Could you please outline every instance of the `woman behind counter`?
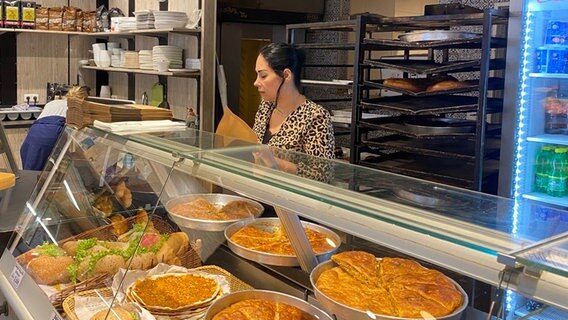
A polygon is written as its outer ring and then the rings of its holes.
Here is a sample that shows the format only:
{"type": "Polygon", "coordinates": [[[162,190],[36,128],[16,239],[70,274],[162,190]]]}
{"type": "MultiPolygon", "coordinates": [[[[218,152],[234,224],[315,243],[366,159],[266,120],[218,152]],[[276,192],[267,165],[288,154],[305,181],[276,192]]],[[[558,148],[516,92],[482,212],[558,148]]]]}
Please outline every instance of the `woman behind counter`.
{"type": "Polygon", "coordinates": [[[20,153],[22,161],[22,166],[24,170],[42,170],[44,167],[50,154],[63,130],[65,125],[67,109],[67,102],[66,98],[71,97],[82,99],[86,98],[89,93],[88,88],[76,86],[70,89],[64,99],[51,101],[45,105],[39,117],[32,125],[20,149],[20,153]]]}
{"type": "Polygon", "coordinates": [[[313,156],[330,159],[334,157],[335,141],[330,113],[319,105],[308,99],[299,92],[302,68],[304,63],[305,57],[302,51],[292,45],[284,43],[271,43],[261,49],[256,62],[256,68],[257,77],[254,83],[262,97],[262,101],[256,114],[253,129],[257,136],[259,142],[278,148],[300,152],[313,156]]]}

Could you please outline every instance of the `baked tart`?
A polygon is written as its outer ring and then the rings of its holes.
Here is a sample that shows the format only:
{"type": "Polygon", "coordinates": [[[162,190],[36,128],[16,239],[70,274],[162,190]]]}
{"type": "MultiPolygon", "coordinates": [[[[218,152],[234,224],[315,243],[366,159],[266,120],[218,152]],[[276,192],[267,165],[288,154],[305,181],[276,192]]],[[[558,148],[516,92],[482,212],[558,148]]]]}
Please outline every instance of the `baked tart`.
{"type": "Polygon", "coordinates": [[[316,320],[313,316],[291,305],[260,299],[247,299],[235,303],[216,314],[212,320],[272,320],[276,319],[289,320],[316,320]]]}
{"type": "Polygon", "coordinates": [[[331,259],[339,265],[321,273],[315,283],[316,288],[327,297],[337,303],[365,312],[370,312],[375,314],[408,318],[421,318],[421,311],[425,311],[436,317],[447,316],[463,305],[464,297],[453,282],[440,272],[423,267],[420,263],[409,259],[391,258],[376,259],[372,254],[360,251],[349,251],[333,255],[331,259]]]}

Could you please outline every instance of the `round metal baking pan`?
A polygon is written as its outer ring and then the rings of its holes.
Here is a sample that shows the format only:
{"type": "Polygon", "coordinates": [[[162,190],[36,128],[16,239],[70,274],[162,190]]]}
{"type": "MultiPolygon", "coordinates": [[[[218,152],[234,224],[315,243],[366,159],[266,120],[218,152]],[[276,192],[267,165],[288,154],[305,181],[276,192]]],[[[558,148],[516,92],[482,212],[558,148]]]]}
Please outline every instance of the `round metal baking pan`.
{"type": "MultiPolygon", "coordinates": [[[[232,235],[246,226],[250,225],[261,230],[272,232],[281,225],[279,218],[261,218],[253,221],[240,221],[233,224],[226,228],[224,233],[229,247],[234,253],[244,258],[258,262],[263,264],[279,266],[299,266],[299,261],[295,255],[281,255],[254,250],[245,247],[235,243],[231,239],[232,235]]],[[[329,259],[339,247],[341,240],[339,236],[334,232],[326,228],[316,224],[302,221],[302,226],[322,233],[326,235],[328,239],[336,245],[332,250],[315,255],[319,261],[323,261],[329,259]]]]}
{"type": "Polygon", "coordinates": [[[466,32],[447,30],[433,30],[429,31],[416,31],[403,34],[398,36],[401,41],[410,42],[437,41],[448,41],[455,40],[472,39],[479,38],[482,36],[476,33],[466,32]]]}
{"type": "MultiPolygon", "coordinates": [[[[310,281],[314,290],[316,299],[320,302],[322,306],[325,310],[341,319],[360,320],[378,319],[389,320],[400,320],[411,319],[400,317],[376,314],[359,310],[335,301],[328,297],[317,288],[316,283],[320,275],[325,271],[337,266],[337,264],[331,260],[318,264],[318,266],[310,273],[310,281]]],[[[460,292],[464,298],[463,304],[450,314],[440,317],[436,317],[436,319],[451,320],[460,320],[463,312],[468,304],[468,296],[458,283],[453,280],[448,278],[460,292]]]]}
{"type": "Polygon", "coordinates": [[[251,299],[259,299],[281,303],[287,304],[295,307],[303,311],[319,320],[332,320],[332,318],[326,313],[320,309],[303,300],[290,295],[272,291],[260,290],[245,290],[231,293],[215,301],[208,309],[204,319],[207,320],[211,320],[218,313],[236,303],[240,301],[251,299]]]}
{"type": "Polygon", "coordinates": [[[403,188],[395,188],[393,191],[396,196],[402,199],[422,206],[431,208],[450,207],[452,206],[452,202],[447,199],[443,199],[440,192],[437,196],[434,192],[430,192],[421,190],[417,190],[410,188],[405,189],[403,188]]]}
{"type": "Polygon", "coordinates": [[[404,122],[406,130],[414,134],[427,135],[444,135],[462,133],[472,133],[475,129],[476,121],[458,119],[433,117],[422,118],[410,119],[404,122]]]}
{"type": "Polygon", "coordinates": [[[173,221],[181,227],[192,229],[208,231],[222,231],[230,225],[238,221],[248,220],[256,218],[263,214],[264,208],[260,203],[240,196],[214,193],[207,194],[194,194],[181,196],[168,201],[165,206],[169,216],[173,221]],[[192,218],[176,214],[169,209],[178,204],[188,203],[198,198],[202,198],[219,208],[233,201],[244,201],[258,209],[258,213],[248,218],[242,219],[220,220],[209,220],[192,218]]]}

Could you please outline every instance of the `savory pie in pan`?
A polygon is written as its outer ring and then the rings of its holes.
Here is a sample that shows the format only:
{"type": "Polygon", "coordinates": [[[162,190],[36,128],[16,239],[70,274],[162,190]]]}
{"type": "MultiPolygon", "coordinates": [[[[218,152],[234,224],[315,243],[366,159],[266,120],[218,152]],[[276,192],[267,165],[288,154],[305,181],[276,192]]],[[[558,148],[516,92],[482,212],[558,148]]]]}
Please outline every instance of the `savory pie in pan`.
{"type": "MultiPolygon", "coordinates": [[[[260,229],[252,225],[247,225],[235,233],[230,237],[231,241],[241,246],[252,250],[281,255],[286,256],[295,256],[294,250],[287,236],[281,227],[275,228],[272,232],[260,229]]],[[[311,245],[313,250],[317,254],[327,252],[335,248],[325,234],[309,228],[304,227],[307,238],[311,245]]]]}
{"type": "Polygon", "coordinates": [[[150,311],[177,311],[197,308],[210,302],[217,297],[220,291],[220,285],[214,278],[199,274],[191,274],[193,273],[181,274],[174,273],[172,274],[165,274],[143,278],[136,281],[127,289],[127,295],[129,299],[138,303],[150,311]]]}
{"type": "Polygon", "coordinates": [[[272,320],[276,319],[289,320],[315,320],[314,317],[291,305],[260,299],[250,299],[237,302],[213,316],[213,320],[272,320]]]}
{"type": "Polygon", "coordinates": [[[372,254],[360,251],[347,251],[332,256],[332,260],[339,265],[321,273],[315,283],[316,288],[330,299],[340,304],[366,312],[371,312],[377,314],[407,318],[421,318],[421,311],[425,311],[436,317],[441,317],[450,314],[463,304],[464,298],[453,282],[440,272],[421,266],[418,262],[406,259],[390,258],[376,259],[372,254]]]}

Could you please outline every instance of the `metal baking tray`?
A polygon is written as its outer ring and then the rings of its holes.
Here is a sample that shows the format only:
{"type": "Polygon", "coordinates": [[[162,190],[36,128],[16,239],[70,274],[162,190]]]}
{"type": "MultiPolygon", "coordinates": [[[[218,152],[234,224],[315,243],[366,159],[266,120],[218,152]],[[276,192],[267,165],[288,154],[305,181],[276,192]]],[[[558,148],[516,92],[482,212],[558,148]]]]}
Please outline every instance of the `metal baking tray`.
{"type": "Polygon", "coordinates": [[[362,160],[360,164],[370,167],[413,177],[465,188],[472,188],[474,184],[473,179],[474,166],[472,164],[459,159],[454,159],[434,157],[422,155],[411,154],[404,152],[398,152],[384,156],[380,156],[377,160],[373,159],[372,161],[362,160]]]}
{"type": "Polygon", "coordinates": [[[222,231],[230,225],[238,221],[242,221],[244,219],[220,220],[208,220],[186,217],[175,213],[170,210],[173,206],[182,203],[187,203],[199,198],[203,198],[219,208],[232,201],[244,201],[259,209],[259,213],[244,220],[247,220],[256,218],[263,214],[264,208],[260,203],[240,196],[215,193],[210,193],[208,194],[193,194],[181,196],[170,200],[166,203],[165,207],[171,220],[172,220],[181,227],[199,230],[210,231],[222,231]]]}
{"type": "Polygon", "coordinates": [[[466,32],[451,30],[431,30],[427,31],[416,31],[410,32],[403,34],[398,37],[401,41],[410,42],[438,41],[449,41],[467,39],[472,39],[481,38],[481,34],[476,33],[466,32]]]}
{"type": "MultiPolygon", "coordinates": [[[[368,66],[405,71],[411,73],[424,75],[454,72],[478,71],[481,64],[480,60],[451,61],[440,63],[430,60],[402,59],[402,57],[399,59],[365,59],[363,64],[368,66]]],[[[505,67],[505,59],[491,59],[489,65],[489,70],[504,69],[505,67]]]]}
{"type": "MultiPolygon", "coordinates": [[[[224,233],[229,247],[234,253],[244,258],[258,262],[263,264],[279,266],[300,266],[299,262],[296,256],[282,255],[275,254],[258,251],[247,248],[235,243],[231,239],[232,235],[244,227],[251,225],[259,229],[271,232],[280,226],[280,222],[279,218],[262,218],[252,221],[240,221],[233,224],[226,228],[224,233]]],[[[329,259],[339,247],[341,240],[339,236],[334,232],[322,226],[313,223],[302,221],[303,228],[309,228],[327,235],[328,239],[335,243],[336,247],[327,252],[315,254],[319,261],[323,261],[329,259]]]]}
{"type": "Polygon", "coordinates": [[[440,138],[422,139],[417,139],[396,134],[387,136],[378,137],[367,139],[363,139],[363,143],[373,146],[380,147],[384,149],[394,149],[416,154],[426,155],[444,158],[451,158],[462,159],[466,161],[475,161],[475,142],[467,139],[460,139],[460,141],[455,141],[455,139],[440,138]]]}
{"type": "MultiPolygon", "coordinates": [[[[337,266],[335,262],[329,260],[318,265],[310,274],[310,281],[314,290],[316,299],[320,302],[323,308],[330,313],[341,319],[358,320],[380,319],[385,320],[393,320],[410,319],[399,317],[376,314],[359,310],[337,302],[328,297],[319,290],[315,284],[323,272],[337,266]]],[[[460,320],[463,312],[468,304],[468,296],[458,283],[450,278],[448,278],[456,287],[461,293],[464,298],[463,304],[452,313],[448,315],[435,318],[439,320],[460,320]]]]}
{"type": "Polygon", "coordinates": [[[471,133],[475,131],[476,126],[476,122],[471,120],[466,120],[449,118],[433,117],[427,117],[423,118],[407,119],[404,124],[408,131],[408,132],[420,135],[442,135],[462,133],[471,133]]]}
{"type": "Polygon", "coordinates": [[[415,96],[428,96],[445,95],[457,93],[469,92],[479,90],[479,83],[464,83],[463,87],[456,88],[452,89],[431,91],[427,91],[415,92],[395,87],[387,86],[383,84],[384,80],[374,80],[372,81],[364,81],[364,85],[374,88],[383,89],[404,94],[404,95],[415,96]]]}
{"type": "Polygon", "coordinates": [[[332,320],[332,318],[326,313],[320,309],[305,301],[296,297],[282,293],[273,291],[261,290],[245,290],[231,293],[215,301],[209,308],[205,316],[204,320],[211,320],[215,315],[233,304],[243,300],[252,299],[259,299],[281,303],[287,304],[295,307],[320,320],[332,320]]]}
{"type": "MultiPolygon", "coordinates": [[[[367,49],[385,50],[426,49],[448,49],[452,48],[459,49],[481,49],[481,42],[482,38],[463,39],[438,41],[408,42],[399,40],[364,38],[363,43],[367,49]]],[[[506,38],[501,38],[491,37],[491,48],[505,48],[507,43],[506,38]]]]}
{"type": "MultiPolygon", "coordinates": [[[[401,96],[394,96],[377,98],[364,100],[360,104],[363,108],[382,109],[382,108],[413,115],[426,114],[435,114],[457,112],[462,112],[477,111],[478,107],[478,98],[473,96],[449,95],[438,95],[434,96],[417,97],[401,96]]],[[[502,109],[503,101],[497,98],[487,98],[487,105],[488,113],[496,112],[502,109]]]]}

